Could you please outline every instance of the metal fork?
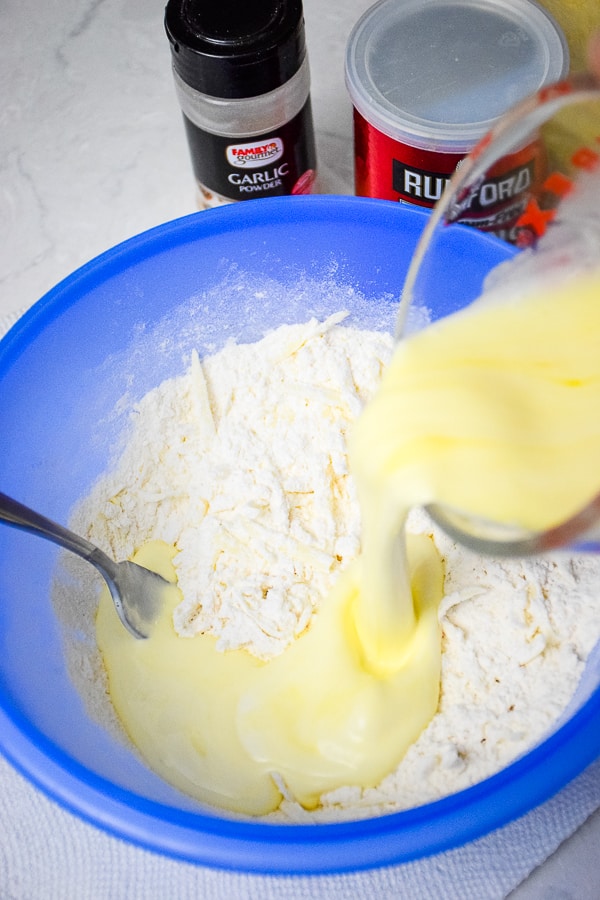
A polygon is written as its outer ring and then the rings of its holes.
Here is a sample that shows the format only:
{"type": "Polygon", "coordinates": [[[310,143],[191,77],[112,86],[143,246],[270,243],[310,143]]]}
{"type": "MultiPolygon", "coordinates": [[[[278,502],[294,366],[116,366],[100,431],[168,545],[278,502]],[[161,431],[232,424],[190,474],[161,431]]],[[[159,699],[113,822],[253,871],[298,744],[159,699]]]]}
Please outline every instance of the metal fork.
{"type": "Polygon", "coordinates": [[[158,574],[130,561],[116,562],[92,543],[8,496],[0,491],[0,520],[16,527],[47,539],[74,553],[93,565],[105,580],[121,622],[135,638],[147,638],[164,602],[164,591],[171,584],[158,574]]]}

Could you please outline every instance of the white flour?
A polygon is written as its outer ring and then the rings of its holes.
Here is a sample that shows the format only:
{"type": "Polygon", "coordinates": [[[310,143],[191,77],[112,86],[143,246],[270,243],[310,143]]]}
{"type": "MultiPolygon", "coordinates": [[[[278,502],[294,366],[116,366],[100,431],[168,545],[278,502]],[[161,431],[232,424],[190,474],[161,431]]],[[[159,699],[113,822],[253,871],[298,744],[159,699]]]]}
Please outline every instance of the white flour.
{"type": "Polygon", "coordinates": [[[394,346],[390,334],[335,327],[346,315],[342,312],[321,322],[281,327],[258,343],[228,346],[201,364],[194,354],[188,375],[164,383],[144,397],[136,412],[136,427],[116,472],[98,485],[86,508],[99,510],[88,535],[121,559],[149,538],[177,545],[175,563],[184,601],[176,611],[175,626],[181,635],[209,632],[218,635],[220,649],[243,646],[262,659],[279,653],[304,630],[341,569],[357,555],[360,545],[360,515],[346,455],[346,432],[376,388],[394,346]]]}
{"type": "MultiPolygon", "coordinates": [[[[205,631],[217,634],[221,649],[244,646],[263,659],[279,653],[306,628],[335,577],[360,549],[360,516],[346,456],[346,434],[375,388],[393,347],[389,335],[339,326],[343,313],[324,321],[280,328],[258,344],[229,346],[201,363],[194,357],[188,374],[165,382],[145,396],[134,412],[135,426],[119,466],[100,481],[78,512],[78,528],[86,521],[88,537],[121,559],[145,541],[158,538],[177,545],[176,568],[185,599],[176,612],[176,628],[183,636],[205,631]]],[[[446,596],[440,611],[443,633],[443,677],[439,711],[397,769],[375,790],[342,789],[323,798],[323,807],[310,815],[288,800],[272,818],[287,821],[321,821],[375,814],[417,805],[468,786],[502,767],[542,738],[569,703],[600,631],[598,608],[600,560],[561,558],[506,562],[475,557],[435,531],[436,542],[447,562],[446,596]]],[[[425,515],[415,511],[410,523],[413,530],[433,530],[425,515]]]]}

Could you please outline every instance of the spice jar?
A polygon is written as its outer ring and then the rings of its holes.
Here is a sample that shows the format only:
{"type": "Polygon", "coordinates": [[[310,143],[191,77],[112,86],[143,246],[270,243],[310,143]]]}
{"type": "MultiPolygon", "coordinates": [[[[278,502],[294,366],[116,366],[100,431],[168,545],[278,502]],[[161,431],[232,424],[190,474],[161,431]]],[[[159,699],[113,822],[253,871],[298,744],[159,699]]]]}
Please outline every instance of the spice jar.
{"type": "Polygon", "coordinates": [[[310,98],[310,77],[305,42],[302,0],[173,0],[169,0],[165,15],[165,27],[170,43],[176,92],[182,110],[193,169],[197,183],[199,207],[206,208],[234,201],[286,194],[311,193],[316,178],[316,157],[310,98]]]}
{"type": "MultiPolygon", "coordinates": [[[[382,0],[364,13],[350,34],[346,55],[346,83],[354,109],[355,193],[431,208],[435,205],[455,169],[504,112],[525,96],[565,76],[569,63],[568,46],[560,28],[547,11],[531,0],[392,0],[382,0]]],[[[509,239],[522,206],[522,196],[543,178],[545,170],[544,146],[533,136],[524,136],[523,146],[500,161],[471,207],[469,224],[509,239]]]]}

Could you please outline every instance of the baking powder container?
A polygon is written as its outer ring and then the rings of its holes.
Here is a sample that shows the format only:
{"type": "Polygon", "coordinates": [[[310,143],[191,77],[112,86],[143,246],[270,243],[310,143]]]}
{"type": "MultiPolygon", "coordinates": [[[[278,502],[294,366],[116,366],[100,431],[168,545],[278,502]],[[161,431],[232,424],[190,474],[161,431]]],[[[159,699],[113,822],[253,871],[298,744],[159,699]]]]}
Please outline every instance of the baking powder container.
{"type": "MultiPolygon", "coordinates": [[[[506,110],[530,93],[565,76],[569,65],[567,43],[558,25],[543,8],[529,0],[384,0],[364,13],[351,32],[346,55],[346,83],[354,108],[355,189],[357,194],[431,207],[440,197],[450,174],[506,110]]],[[[500,162],[485,185],[479,210],[473,209],[470,223],[506,237],[520,194],[543,176],[544,154],[541,144],[534,139],[500,162]]]]}
{"type": "Polygon", "coordinates": [[[176,92],[183,114],[192,164],[197,183],[199,207],[205,208],[234,201],[294,193],[310,193],[315,182],[316,158],[310,96],[310,79],[305,42],[302,0],[169,0],[165,15],[165,27],[170,43],[176,92]]]}

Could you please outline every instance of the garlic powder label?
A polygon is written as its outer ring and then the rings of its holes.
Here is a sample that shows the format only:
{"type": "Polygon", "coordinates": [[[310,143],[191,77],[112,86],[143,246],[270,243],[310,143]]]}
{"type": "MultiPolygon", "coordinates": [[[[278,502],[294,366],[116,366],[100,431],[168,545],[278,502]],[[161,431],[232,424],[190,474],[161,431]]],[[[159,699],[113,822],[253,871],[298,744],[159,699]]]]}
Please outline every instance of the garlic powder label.
{"type": "Polygon", "coordinates": [[[238,168],[257,168],[280,159],[284,152],[284,144],[280,138],[276,137],[261,141],[227,145],[226,157],[229,164],[238,168]]]}

